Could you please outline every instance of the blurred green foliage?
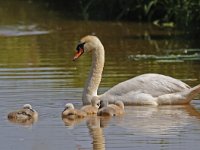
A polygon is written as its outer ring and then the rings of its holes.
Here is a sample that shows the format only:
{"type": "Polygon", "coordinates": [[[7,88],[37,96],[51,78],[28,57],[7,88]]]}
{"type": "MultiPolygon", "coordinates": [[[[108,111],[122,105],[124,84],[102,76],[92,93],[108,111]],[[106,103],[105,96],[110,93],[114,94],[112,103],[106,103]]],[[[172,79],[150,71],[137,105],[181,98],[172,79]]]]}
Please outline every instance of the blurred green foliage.
{"type": "Polygon", "coordinates": [[[58,11],[64,16],[72,18],[90,20],[115,20],[138,21],[148,21],[152,22],[156,20],[162,27],[162,23],[171,22],[179,28],[184,29],[199,30],[200,22],[200,0],[66,0],[38,0],[38,2],[43,3],[45,7],[53,9],[58,11]]]}
{"type": "MultiPolygon", "coordinates": [[[[42,10],[48,10],[48,12],[56,12],[60,16],[67,19],[76,20],[109,20],[113,21],[118,20],[137,22],[152,22],[156,25],[162,28],[165,27],[171,28],[175,27],[182,30],[189,32],[197,33],[200,29],[200,0],[14,0],[6,1],[0,0],[0,12],[3,13],[6,8],[4,7],[5,3],[9,3],[11,5],[15,2],[21,3],[23,1],[27,2],[27,7],[30,7],[30,14],[31,12],[31,5],[33,4],[38,7],[42,10]]],[[[18,11],[24,14],[24,8],[18,8],[12,7],[15,9],[7,11],[8,13],[13,12],[13,16],[18,9],[18,11]]]]}

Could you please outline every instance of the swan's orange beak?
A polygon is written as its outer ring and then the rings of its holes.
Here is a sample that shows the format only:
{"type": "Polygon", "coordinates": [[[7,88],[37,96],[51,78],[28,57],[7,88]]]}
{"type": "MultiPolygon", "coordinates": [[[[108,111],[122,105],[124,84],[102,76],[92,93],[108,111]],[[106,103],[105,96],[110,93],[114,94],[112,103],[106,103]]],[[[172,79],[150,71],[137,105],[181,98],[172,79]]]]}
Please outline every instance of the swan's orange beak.
{"type": "Polygon", "coordinates": [[[73,61],[74,61],[80,57],[84,52],[84,49],[83,48],[79,48],[75,54],[74,59],[73,57],[73,61]]]}

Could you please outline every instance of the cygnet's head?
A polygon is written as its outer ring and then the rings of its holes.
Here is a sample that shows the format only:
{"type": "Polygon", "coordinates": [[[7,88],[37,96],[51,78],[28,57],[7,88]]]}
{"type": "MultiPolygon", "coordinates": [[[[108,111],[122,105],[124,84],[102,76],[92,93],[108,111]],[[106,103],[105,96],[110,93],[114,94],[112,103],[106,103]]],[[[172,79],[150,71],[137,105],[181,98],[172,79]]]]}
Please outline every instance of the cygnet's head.
{"type": "Polygon", "coordinates": [[[115,105],[119,106],[120,108],[124,109],[124,103],[121,101],[119,100],[115,102],[115,105]]]}
{"type": "Polygon", "coordinates": [[[100,105],[99,109],[105,107],[109,106],[108,105],[108,101],[106,100],[102,100],[101,102],[100,100],[100,105]]]}
{"type": "Polygon", "coordinates": [[[74,105],[71,103],[67,103],[65,106],[65,110],[68,109],[74,109],[74,105]]]}
{"type": "Polygon", "coordinates": [[[100,106],[100,101],[98,97],[96,96],[94,96],[91,100],[91,105],[97,108],[101,107],[100,106]]]}
{"type": "Polygon", "coordinates": [[[89,52],[96,49],[100,46],[102,46],[103,48],[103,46],[98,38],[98,37],[90,35],[88,35],[86,36],[81,39],[79,44],[78,44],[76,49],[77,51],[73,59],[74,60],[78,59],[84,52],[89,52]]]}
{"type": "Polygon", "coordinates": [[[32,109],[32,106],[30,104],[26,104],[22,107],[25,109],[32,109]]]}

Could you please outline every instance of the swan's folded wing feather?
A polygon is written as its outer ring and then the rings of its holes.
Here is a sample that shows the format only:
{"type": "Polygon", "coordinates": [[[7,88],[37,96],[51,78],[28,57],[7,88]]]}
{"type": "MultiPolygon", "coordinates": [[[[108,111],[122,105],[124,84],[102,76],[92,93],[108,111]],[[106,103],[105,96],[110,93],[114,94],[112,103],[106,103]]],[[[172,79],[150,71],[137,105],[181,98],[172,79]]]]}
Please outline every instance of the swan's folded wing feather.
{"type": "Polygon", "coordinates": [[[182,91],[185,89],[189,89],[190,87],[186,84],[179,80],[172,78],[171,77],[158,74],[144,74],[128,80],[120,83],[116,85],[105,93],[105,94],[122,96],[123,95],[130,92],[131,91],[146,93],[151,95],[154,97],[156,97],[165,94],[174,93],[182,91]]]}

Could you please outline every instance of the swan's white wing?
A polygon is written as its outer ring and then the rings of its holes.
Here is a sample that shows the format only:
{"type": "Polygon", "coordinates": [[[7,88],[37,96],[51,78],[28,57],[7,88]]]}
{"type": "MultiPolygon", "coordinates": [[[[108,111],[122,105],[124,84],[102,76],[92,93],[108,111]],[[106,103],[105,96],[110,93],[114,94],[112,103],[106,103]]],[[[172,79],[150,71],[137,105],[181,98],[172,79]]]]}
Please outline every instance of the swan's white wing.
{"type": "Polygon", "coordinates": [[[138,76],[128,80],[120,83],[115,86],[103,94],[114,95],[116,95],[121,96],[130,92],[140,92],[144,93],[149,94],[154,97],[155,97],[166,94],[178,92],[182,91],[185,89],[189,89],[190,87],[186,84],[179,80],[175,79],[171,77],[158,74],[145,74],[138,76]]]}

